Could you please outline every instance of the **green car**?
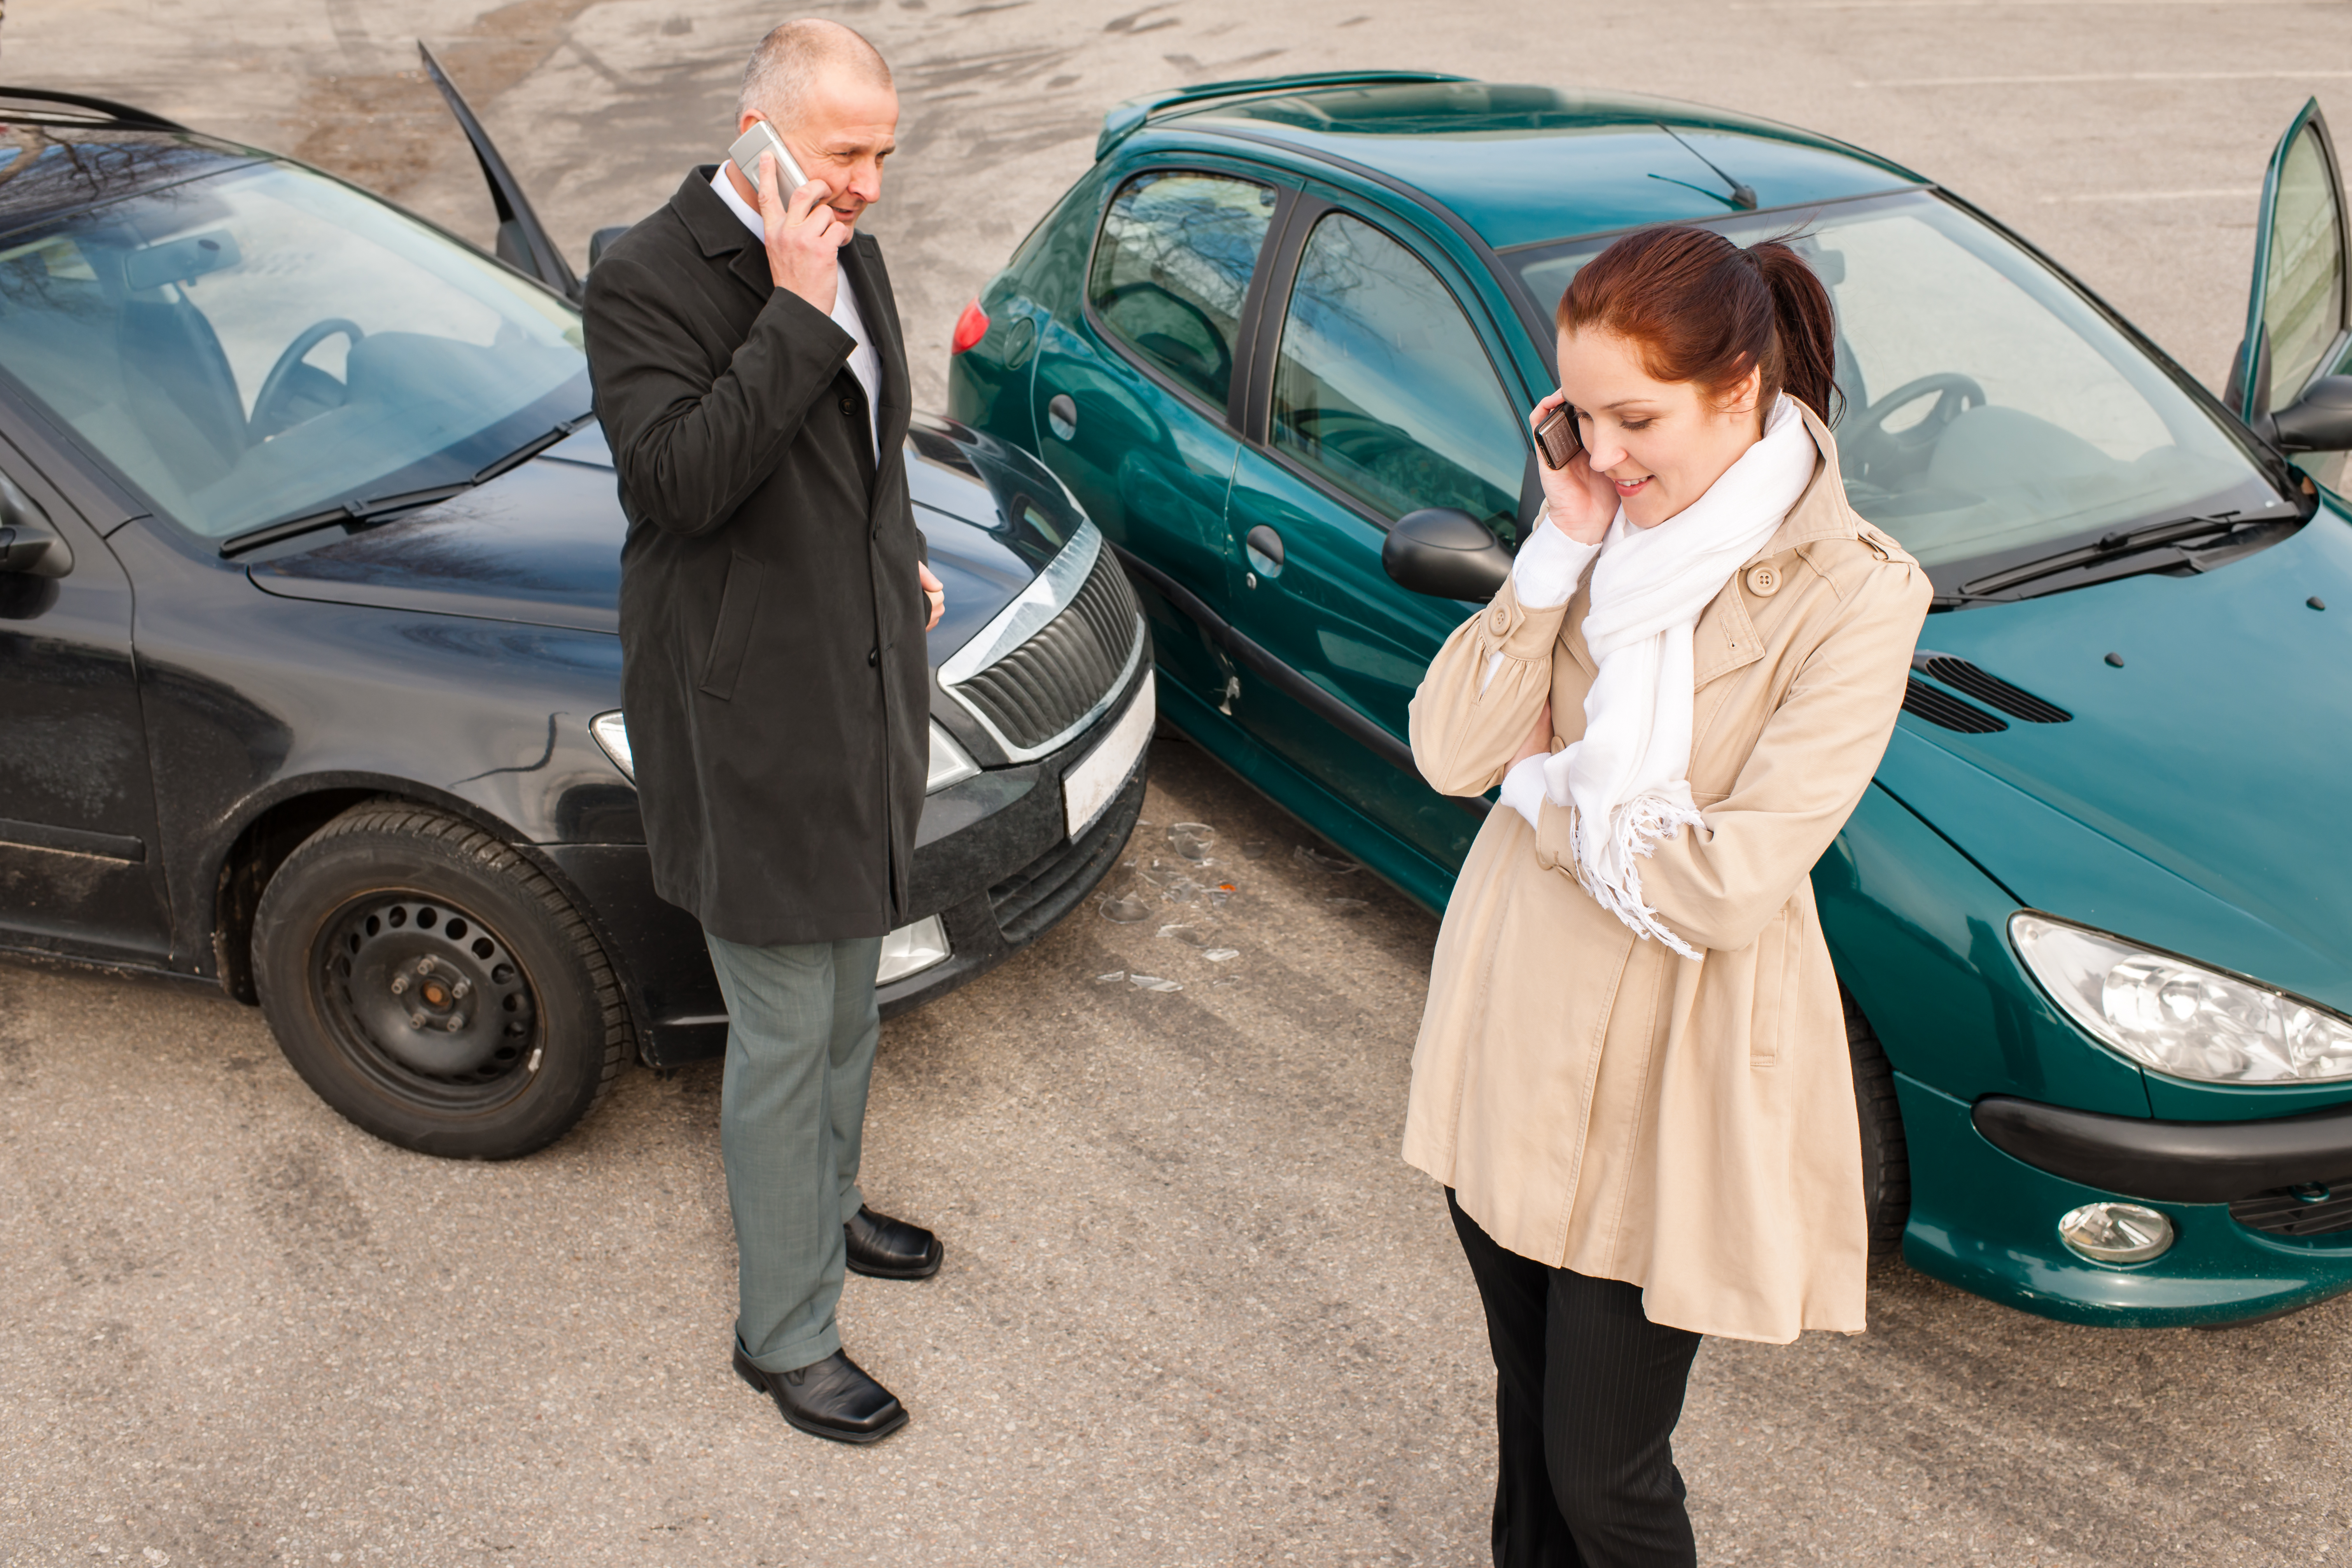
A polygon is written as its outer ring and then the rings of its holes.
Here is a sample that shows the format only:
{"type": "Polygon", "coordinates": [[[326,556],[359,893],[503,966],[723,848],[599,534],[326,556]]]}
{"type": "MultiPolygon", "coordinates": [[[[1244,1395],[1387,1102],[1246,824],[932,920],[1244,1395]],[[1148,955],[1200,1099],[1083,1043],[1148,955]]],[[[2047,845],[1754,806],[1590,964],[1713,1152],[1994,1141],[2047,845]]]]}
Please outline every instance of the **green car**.
{"type": "Polygon", "coordinates": [[[2221,1325],[2300,1309],[2352,1288],[2352,504],[2338,495],[2352,416],[2342,184],[2315,102],[2291,124],[2268,171],[2242,370],[2221,402],[2090,292],[1980,212],[1885,159],[1787,126],[1688,106],[1420,74],[1374,73],[1221,83],[1122,106],[1108,116],[1096,160],[959,323],[950,394],[956,416],[1040,456],[1117,545],[1152,616],[1162,714],[1265,794],[1432,910],[1440,910],[1486,805],[1438,796],[1414,773],[1406,742],[1408,701],[1439,642],[1499,584],[1539,501],[1524,412],[1553,385],[1551,308],[1578,268],[1625,229],[1663,220],[1709,225],[1742,243],[1795,232],[1838,307],[1841,462],[1852,503],[1924,562],[1937,589],[1897,730],[1872,788],[1812,877],[1848,1006],[1875,1247],[1961,1287],[2045,1316],[2106,1326],[2221,1325]]]}

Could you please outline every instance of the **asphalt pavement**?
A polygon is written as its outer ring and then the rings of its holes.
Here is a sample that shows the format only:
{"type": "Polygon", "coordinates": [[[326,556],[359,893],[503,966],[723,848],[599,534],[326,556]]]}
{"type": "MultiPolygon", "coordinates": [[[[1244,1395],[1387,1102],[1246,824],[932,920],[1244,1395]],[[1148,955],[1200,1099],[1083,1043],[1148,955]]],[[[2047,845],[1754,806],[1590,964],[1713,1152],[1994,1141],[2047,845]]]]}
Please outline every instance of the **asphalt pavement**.
{"type": "MultiPolygon", "coordinates": [[[[196,988],[0,963],[0,1564],[1474,1564],[1485,1561],[1492,1392],[1476,1300],[1434,1190],[1394,1155],[1433,923],[1176,739],[1160,741],[1146,813],[1117,885],[1001,970],[885,1029],[869,1123],[866,1187],[876,1205],[940,1227],[949,1260],[927,1283],[851,1280],[843,1312],[850,1350],[907,1399],[913,1425],[870,1451],[794,1436],[727,1368],[733,1259],[717,1149],[717,1069],[628,1073],[595,1118],[541,1156],[500,1165],[443,1163],[382,1145],[327,1111],[285,1066],[257,1014],[196,988]]],[[[2304,98],[2352,99],[2352,8],[2339,5],[1885,0],[1274,6],[870,0],[821,8],[868,31],[897,67],[908,116],[876,227],[904,300],[921,403],[938,406],[953,314],[1080,168],[1108,103],[1183,80],[1356,65],[1433,66],[1491,77],[1621,87],[1761,111],[1847,137],[1947,182],[2047,248],[2214,384],[2239,334],[2262,161],[2304,98]]],[[[1868,1333],[1702,1349],[1677,1445],[1706,1563],[2307,1565],[2352,1556],[2352,1300],[2229,1332],[2095,1331],[2048,1323],[1890,1267],[1874,1276],[1868,1333]]],[[[478,172],[415,64],[414,37],[435,43],[577,261],[590,228],[641,216],[725,144],[740,56],[780,9],[675,0],[15,0],[0,27],[0,79],[106,93],[321,163],[478,238],[491,226],[478,172]]]]}

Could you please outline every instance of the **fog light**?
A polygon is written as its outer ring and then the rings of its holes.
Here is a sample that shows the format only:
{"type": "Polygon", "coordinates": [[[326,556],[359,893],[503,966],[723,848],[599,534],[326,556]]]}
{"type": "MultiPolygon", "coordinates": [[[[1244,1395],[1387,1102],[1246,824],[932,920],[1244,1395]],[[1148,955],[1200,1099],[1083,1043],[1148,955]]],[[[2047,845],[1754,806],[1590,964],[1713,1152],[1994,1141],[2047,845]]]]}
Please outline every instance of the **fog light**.
{"type": "Polygon", "coordinates": [[[2116,1202],[2098,1202],[2078,1207],[2065,1214],[2058,1222],[2059,1237],[2073,1252],[2093,1261],[2112,1264],[2139,1263],[2152,1259],[2168,1251],[2177,1238],[2173,1225],[2166,1215],[2144,1205],[2116,1202]]]}
{"type": "Polygon", "coordinates": [[[951,946],[940,916],[933,916],[893,931],[885,937],[876,984],[886,984],[930,968],[951,956],[951,946]]]}

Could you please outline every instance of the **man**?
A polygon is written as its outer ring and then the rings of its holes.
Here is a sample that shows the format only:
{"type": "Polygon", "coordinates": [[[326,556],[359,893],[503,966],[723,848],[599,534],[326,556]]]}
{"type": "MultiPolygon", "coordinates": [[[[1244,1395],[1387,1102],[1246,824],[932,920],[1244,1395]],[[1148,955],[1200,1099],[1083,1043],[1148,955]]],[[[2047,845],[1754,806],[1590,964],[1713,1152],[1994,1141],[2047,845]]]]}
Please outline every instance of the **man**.
{"type": "Polygon", "coordinates": [[[866,39],[836,23],[805,19],[779,26],[755,49],[744,73],[736,133],[766,120],[811,179],[793,190],[764,153],[756,186],[729,162],[694,171],[665,206],[614,244],[589,276],[584,324],[598,410],[614,452],[627,521],[620,603],[624,697],[656,891],[699,920],[730,1016],[721,1104],[722,1151],[741,1265],[734,1369],[800,1430],[842,1442],[878,1441],[908,1419],[898,1399],[844,1354],[835,1315],[845,1268],[886,1279],[928,1278],[944,1256],[931,1232],[866,1210],[857,1183],[862,1127],[878,1025],[874,992],[882,938],[902,917],[928,762],[926,633],[944,606],[912,516],[901,453],[910,412],[901,331],[878,247],[855,226],[877,196],[898,113],[889,70],[866,39]]]}

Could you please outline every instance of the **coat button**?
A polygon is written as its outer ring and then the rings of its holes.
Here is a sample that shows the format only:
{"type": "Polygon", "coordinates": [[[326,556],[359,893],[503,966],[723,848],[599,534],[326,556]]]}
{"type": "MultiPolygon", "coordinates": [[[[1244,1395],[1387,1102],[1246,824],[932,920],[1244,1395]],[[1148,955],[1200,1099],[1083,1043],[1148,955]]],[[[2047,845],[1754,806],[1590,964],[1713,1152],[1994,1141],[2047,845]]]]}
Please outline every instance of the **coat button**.
{"type": "Polygon", "coordinates": [[[869,668],[878,667],[878,648],[870,648],[867,660],[869,668]]]}
{"type": "Polygon", "coordinates": [[[1775,566],[1766,563],[1751,567],[1746,576],[1746,584],[1749,590],[1759,597],[1770,597],[1781,584],[1781,578],[1775,566]]]}
{"type": "Polygon", "coordinates": [[[841,405],[843,412],[846,415],[854,415],[856,411],[856,402],[853,396],[845,395],[842,399],[841,405]]]}
{"type": "Polygon", "coordinates": [[[1490,626],[1494,633],[1498,636],[1507,635],[1510,628],[1510,618],[1507,611],[1504,606],[1497,605],[1492,610],[1490,616],[1490,626]]]}

